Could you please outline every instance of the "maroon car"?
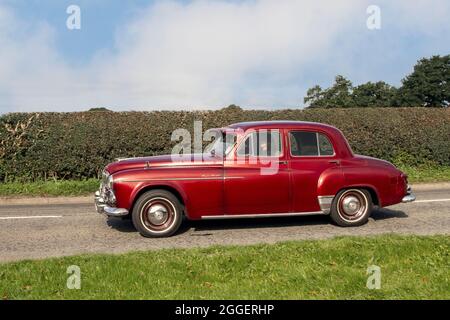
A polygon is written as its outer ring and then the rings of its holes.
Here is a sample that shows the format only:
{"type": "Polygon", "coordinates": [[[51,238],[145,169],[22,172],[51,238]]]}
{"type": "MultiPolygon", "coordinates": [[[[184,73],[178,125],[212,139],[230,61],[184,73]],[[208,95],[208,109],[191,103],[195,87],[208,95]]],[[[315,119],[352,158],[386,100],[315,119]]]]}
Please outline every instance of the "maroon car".
{"type": "Polygon", "coordinates": [[[356,226],[364,224],[368,219],[374,206],[384,207],[403,202],[410,202],[416,200],[408,185],[407,176],[387,161],[354,154],[341,131],[329,125],[307,122],[284,121],[237,123],[221,129],[214,129],[217,135],[214,144],[202,155],[188,154],[181,156],[172,155],[125,159],[110,164],[105,168],[100,189],[95,196],[97,212],[115,217],[131,217],[135,227],[143,236],[154,237],[169,236],[176,232],[182,222],[183,216],[190,220],[317,215],[330,215],[332,220],[340,226],[356,226]]]}

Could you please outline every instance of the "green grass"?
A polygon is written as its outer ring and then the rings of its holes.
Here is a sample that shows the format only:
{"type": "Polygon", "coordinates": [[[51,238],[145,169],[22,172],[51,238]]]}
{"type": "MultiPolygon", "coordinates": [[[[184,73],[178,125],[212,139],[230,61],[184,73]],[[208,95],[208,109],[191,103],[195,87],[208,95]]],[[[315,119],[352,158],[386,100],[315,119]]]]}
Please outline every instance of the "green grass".
{"type": "Polygon", "coordinates": [[[412,183],[441,182],[450,182],[450,166],[431,166],[419,167],[405,166],[401,166],[398,168],[408,174],[409,181],[412,183]]]}
{"type": "Polygon", "coordinates": [[[24,183],[16,182],[0,183],[0,196],[8,197],[9,196],[13,197],[20,196],[30,196],[34,197],[43,196],[80,196],[92,194],[94,192],[99,189],[99,180],[95,179],[88,179],[79,181],[71,180],[49,181],[43,181],[24,183]]]}
{"type": "Polygon", "coordinates": [[[0,298],[7,299],[199,299],[450,299],[450,238],[446,236],[431,236],[427,237],[386,235],[374,237],[343,237],[327,240],[286,242],[273,245],[218,247],[191,249],[174,249],[132,253],[120,255],[89,255],[34,261],[0,264],[0,298]],[[381,267],[381,290],[370,290],[366,287],[367,269],[371,264],[381,267]],[[71,264],[81,267],[81,290],[66,289],[67,269],[71,264]]]}
{"type": "MultiPolygon", "coordinates": [[[[47,196],[82,196],[91,194],[98,190],[99,182],[97,179],[89,179],[87,180],[77,181],[73,180],[49,181],[43,181],[24,183],[16,182],[0,183],[0,196],[9,196],[13,197],[20,196],[30,197],[47,196]]],[[[439,182],[450,182],[450,166],[432,167],[433,166],[419,167],[400,166],[399,168],[408,174],[410,183],[439,182]]]]}

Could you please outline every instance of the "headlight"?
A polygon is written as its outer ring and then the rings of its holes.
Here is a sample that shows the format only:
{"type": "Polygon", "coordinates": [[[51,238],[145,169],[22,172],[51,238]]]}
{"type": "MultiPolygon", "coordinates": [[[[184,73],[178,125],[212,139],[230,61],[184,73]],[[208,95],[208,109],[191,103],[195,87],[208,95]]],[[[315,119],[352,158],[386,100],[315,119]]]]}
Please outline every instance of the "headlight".
{"type": "Polygon", "coordinates": [[[106,187],[110,190],[114,189],[113,188],[113,184],[114,180],[113,179],[113,175],[109,175],[106,181],[106,187]]]}
{"type": "Polygon", "coordinates": [[[101,182],[105,185],[106,185],[107,180],[110,175],[109,174],[106,170],[103,170],[102,173],[102,178],[101,182]]]}

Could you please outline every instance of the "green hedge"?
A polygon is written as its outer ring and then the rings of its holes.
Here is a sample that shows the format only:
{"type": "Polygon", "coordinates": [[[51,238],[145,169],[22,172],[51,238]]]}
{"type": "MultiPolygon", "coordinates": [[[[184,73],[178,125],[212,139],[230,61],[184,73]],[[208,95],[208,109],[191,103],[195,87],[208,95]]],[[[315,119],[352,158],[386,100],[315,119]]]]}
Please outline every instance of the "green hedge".
{"type": "Polygon", "coordinates": [[[341,129],[348,139],[355,152],[409,165],[433,164],[450,166],[450,109],[416,108],[380,108],[318,109],[266,111],[244,111],[236,107],[230,107],[218,111],[174,112],[119,112],[45,113],[16,113],[0,116],[0,181],[50,179],[76,179],[97,177],[104,165],[117,157],[128,157],[169,153],[174,145],[170,140],[173,129],[184,128],[193,131],[193,120],[202,120],[204,129],[223,126],[236,122],[254,120],[305,120],[331,124],[341,129]]]}

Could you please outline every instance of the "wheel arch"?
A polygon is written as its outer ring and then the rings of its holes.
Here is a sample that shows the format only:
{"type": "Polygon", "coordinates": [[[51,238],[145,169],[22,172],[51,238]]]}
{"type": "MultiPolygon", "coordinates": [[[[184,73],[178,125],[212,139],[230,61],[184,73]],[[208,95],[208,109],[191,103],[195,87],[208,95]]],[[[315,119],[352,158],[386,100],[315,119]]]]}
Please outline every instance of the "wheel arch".
{"type": "Polygon", "coordinates": [[[172,193],[180,202],[183,208],[183,213],[186,217],[187,216],[186,207],[186,202],[187,200],[185,194],[179,191],[179,189],[172,185],[164,184],[154,184],[150,185],[145,185],[140,188],[134,194],[134,195],[131,200],[131,206],[129,211],[130,213],[133,211],[135,203],[140,196],[146,192],[153,190],[164,190],[172,193]]]}
{"type": "Polygon", "coordinates": [[[372,202],[373,204],[379,206],[380,204],[379,195],[377,190],[374,186],[361,184],[362,185],[356,185],[346,186],[339,189],[336,193],[336,195],[343,190],[354,189],[363,189],[369,192],[370,196],[371,196],[372,202]]]}

